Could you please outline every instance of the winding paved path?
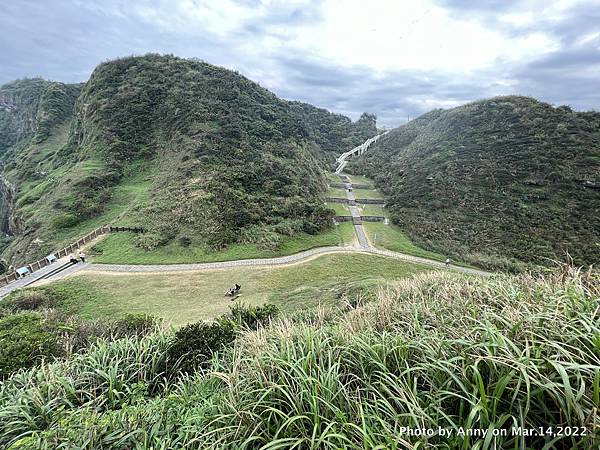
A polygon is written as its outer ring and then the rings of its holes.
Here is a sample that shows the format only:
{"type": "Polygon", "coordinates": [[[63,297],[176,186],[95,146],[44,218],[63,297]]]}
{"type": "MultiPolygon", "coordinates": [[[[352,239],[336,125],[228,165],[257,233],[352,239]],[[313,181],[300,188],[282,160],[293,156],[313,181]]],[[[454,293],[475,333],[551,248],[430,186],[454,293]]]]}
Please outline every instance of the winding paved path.
{"type": "MultiPolygon", "coordinates": [[[[52,279],[52,281],[65,277],[77,272],[88,271],[107,273],[166,273],[190,271],[199,271],[243,267],[271,267],[291,264],[307,260],[320,255],[336,253],[362,253],[385,257],[446,270],[445,264],[441,262],[371,247],[320,247],[287,256],[271,258],[225,261],[221,262],[180,264],[152,265],[99,264],[88,263],[75,265],[66,273],[62,272],[52,279]]],[[[491,273],[475,269],[452,265],[449,269],[467,274],[487,276],[491,273]]]]}

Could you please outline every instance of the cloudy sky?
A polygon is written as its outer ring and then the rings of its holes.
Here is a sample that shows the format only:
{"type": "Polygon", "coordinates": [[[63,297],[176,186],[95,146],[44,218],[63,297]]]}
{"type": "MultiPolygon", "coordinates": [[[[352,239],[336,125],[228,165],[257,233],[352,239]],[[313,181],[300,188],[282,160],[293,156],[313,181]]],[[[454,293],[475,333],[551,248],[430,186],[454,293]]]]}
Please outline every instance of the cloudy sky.
{"type": "Polygon", "coordinates": [[[433,108],[454,106],[473,100],[496,95],[517,93],[532,96],[556,104],[568,104],[579,110],[600,109],[600,0],[480,0],[432,0],[428,1],[372,0],[0,0],[0,84],[17,78],[36,76],[68,82],[85,81],[99,62],[121,56],[154,52],[199,58],[211,63],[235,69],[285,98],[305,101],[357,118],[363,110],[377,114],[381,125],[394,126],[433,108]]]}

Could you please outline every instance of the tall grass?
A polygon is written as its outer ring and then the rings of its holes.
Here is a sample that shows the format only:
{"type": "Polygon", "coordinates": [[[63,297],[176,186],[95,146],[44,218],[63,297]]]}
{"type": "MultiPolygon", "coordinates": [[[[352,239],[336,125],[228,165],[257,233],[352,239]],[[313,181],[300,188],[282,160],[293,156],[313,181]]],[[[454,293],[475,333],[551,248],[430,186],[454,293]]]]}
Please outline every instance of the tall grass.
{"type": "Polygon", "coordinates": [[[0,391],[0,443],[8,444],[20,436],[28,436],[12,448],[243,448],[353,449],[398,448],[530,449],[597,448],[597,410],[600,397],[600,324],[598,318],[599,289],[597,276],[571,270],[544,276],[473,278],[444,273],[426,273],[381,289],[378,300],[340,316],[324,311],[313,314],[310,320],[283,319],[240,338],[231,351],[213,358],[211,369],[157,390],[140,389],[141,395],[131,394],[132,386],[153,380],[160,370],[140,367],[158,360],[167,339],[163,335],[107,347],[107,356],[78,357],[62,365],[52,365],[16,375],[0,391]],[[510,428],[548,426],[586,426],[587,436],[513,436],[510,428]],[[405,427],[453,430],[453,436],[412,436],[405,427]],[[457,433],[460,429],[507,430],[507,436],[465,436],[457,433]],[[107,377],[96,374],[96,369],[117,366],[116,375],[107,377]],[[120,345],[149,349],[138,357],[138,350],[120,352],[120,345]]]}
{"type": "Polygon", "coordinates": [[[112,342],[101,341],[92,345],[86,353],[73,355],[70,360],[51,363],[36,369],[18,372],[0,386],[0,445],[6,446],[21,438],[58,425],[70,411],[87,408],[99,413],[103,411],[119,408],[144,395],[151,384],[159,382],[164,370],[166,351],[170,337],[162,332],[148,337],[140,339],[128,337],[112,342]]]}

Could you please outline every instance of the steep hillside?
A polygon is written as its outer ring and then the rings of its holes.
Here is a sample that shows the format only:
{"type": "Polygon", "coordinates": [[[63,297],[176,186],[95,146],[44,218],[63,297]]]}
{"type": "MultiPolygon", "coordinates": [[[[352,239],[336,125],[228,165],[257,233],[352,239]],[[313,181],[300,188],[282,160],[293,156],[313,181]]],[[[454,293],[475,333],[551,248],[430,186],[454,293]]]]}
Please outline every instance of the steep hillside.
{"type": "Polygon", "coordinates": [[[0,155],[4,155],[7,150],[19,143],[32,138],[35,143],[42,142],[49,137],[51,130],[63,121],[71,116],[74,103],[81,89],[81,85],[66,84],[48,81],[39,78],[19,80],[0,86],[0,155]]]}
{"type": "Polygon", "coordinates": [[[318,232],[330,226],[331,211],[325,209],[320,198],[326,186],[322,168],[347,146],[357,144],[375,132],[375,116],[365,115],[354,124],[349,119],[309,105],[285,101],[237,73],[202,62],[168,56],[150,55],[120,59],[99,65],[83,88],[37,80],[20,81],[1,87],[3,111],[0,121],[6,196],[3,206],[8,222],[20,224],[8,231],[16,235],[3,256],[16,263],[52,250],[59,244],[102,223],[118,221],[122,224],[143,226],[149,231],[138,238],[137,245],[149,249],[177,240],[186,246],[193,242],[215,249],[236,242],[254,242],[268,246],[276,245],[281,235],[318,232]],[[62,88],[66,92],[62,97],[55,95],[62,88]]]}
{"type": "Polygon", "coordinates": [[[516,261],[543,263],[549,258],[565,259],[567,251],[579,265],[600,262],[600,112],[577,113],[566,107],[555,107],[530,98],[510,96],[480,101],[449,110],[436,110],[394,130],[382,139],[364,156],[349,165],[348,170],[367,174],[375,179],[377,184],[386,195],[393,221],[397,223],[419,244],[433,250],[489,266],[510,266],[516,261]]]}
{"type": "Polygon", "coordinates": [[[81,90],[82,85],[66,84],[38,79],[24,79],[0,86],[0,163],[2,171],[0,175],[0,230],[3,234],[0,244],[0,253],[13,241],[14,237],[31,233],[21,214],[15,214],[15,210],[33,201],[44,186],[49,173],[53,168],[51,155],[66,143],[68,134],[68,125],[72,116],[74,104],[81,90]]]}

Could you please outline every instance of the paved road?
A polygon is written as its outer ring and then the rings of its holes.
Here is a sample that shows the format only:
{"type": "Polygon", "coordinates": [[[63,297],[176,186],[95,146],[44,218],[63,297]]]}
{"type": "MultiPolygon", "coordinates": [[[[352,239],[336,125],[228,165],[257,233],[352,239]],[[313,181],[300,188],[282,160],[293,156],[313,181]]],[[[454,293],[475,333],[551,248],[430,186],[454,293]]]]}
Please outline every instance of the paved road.
{"type": "Polygon", "coordinates": [[[370,249],[371,247],[367,237],[364,231],[362,224],[355,224],[354,226],[356,234],[358,238],[361,248],[366,249],[370,249]]]}
{"type": "Polygon", "coordinates": [[[38,270],[5,286],[0,287],[0,298],[6,295],[10,292],[16,289],[25,287],[30,284],[42,278],[55,269],[59,267],[68,262],[68,258],[61,258],[53,263],[38,270]]]}
{"type": "MultiPolygon", "coordinates": [[[[70,269],[68,273],[61,273],[51,280],[59,279],[77,272],[86,271],[109,273],[168,273],[190,271],[198,271],[240,267],[265,267],[285,265],[303,261],[319,255],[335,253],[361,253],[370,254],[443,269],[447,268],[444,263],[427,259],[371,247],[364,248],[360,247],[320,247],[284,257],[228,261],[207,263],[149,265],[103,264],[95,264],[91,263],[79,264],[70,269]]],[[[487,276],[492,274],[484,271],[453,265],[448,269],[468,274],[487,276]]]]}

